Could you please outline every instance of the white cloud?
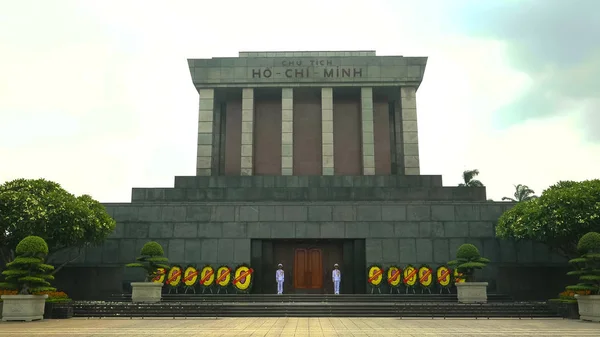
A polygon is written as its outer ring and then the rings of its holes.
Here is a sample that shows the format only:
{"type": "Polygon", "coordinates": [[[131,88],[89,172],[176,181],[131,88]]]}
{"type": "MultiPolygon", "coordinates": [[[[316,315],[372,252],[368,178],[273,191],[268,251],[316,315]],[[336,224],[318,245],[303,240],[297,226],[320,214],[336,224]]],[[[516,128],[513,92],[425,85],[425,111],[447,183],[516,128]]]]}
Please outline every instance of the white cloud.
{"type": "Polygon", "coordinates": [[[443,174],[446,185],[458,184],[463,169],[479,168],[490,195],[496,199],[512,193],[512,184],[526,183],[538,191],[559,180],[593,176],[592,167],[598,168],[599,148],[584,144],[571,115],[559,120],[526,123],[502,132],[495,131],[490,117],[493,112],[530,87],[532,79],[509,68],[504,61],[502,43],[447,34],[439,18],[445,15],[444,2],[384,1],[312,1],[297,4],[278,1],[236,1],[222,2],[174,1],[169,3],[150,1],[46,2],[21,1],[0,5],[0,142],[0,182],[21,177],[43,177],[57,181],[76,194],[88,193],[102,201],[129,201],[131,187],[172,186],[174,175],[194,175],[196,147],[197,94],[191,83],[186,58],[235,55],[241,50],[342,50],[375,49],[382,55],[430,56],[425,79],[418,93],[422,172],[426,174],[443,174]]]}

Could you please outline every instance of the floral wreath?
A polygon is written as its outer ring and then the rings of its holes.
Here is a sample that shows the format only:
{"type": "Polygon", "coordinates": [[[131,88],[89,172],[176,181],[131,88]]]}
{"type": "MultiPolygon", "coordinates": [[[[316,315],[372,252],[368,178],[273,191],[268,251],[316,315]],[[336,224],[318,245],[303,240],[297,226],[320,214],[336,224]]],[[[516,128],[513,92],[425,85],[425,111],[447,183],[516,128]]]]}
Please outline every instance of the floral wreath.
{"type": "Polygon", "coordinates": [[[402,281],[403,278],[402,275],[403,272],[402,269],[394,265],[390,266],[385,274],[386,276],[386,281],[389,286],[395,288],[397,288],[401,286],[403,282],[402,281]]]}
{"type": "Polygon", "coordinates": [[[168,273],[167,274],[166,280],[165,284],[171,288],[173,289],[179,287],[181,283],[182,277],[182,269],[180,266],[176,265],[170,268],[168,273]]]}
{"type": "Polygon", "coordinates": [[[204,289],[206,289],[212,286],[215,280],[215,272],[213,267],[207,264],[203,266],[199,274],[199,282],[200,286],[204,289]]]}
{"type": "Polygon", "coordinates": [[[414,289],[417,284],[418,278],[418,271],[415,267],[410,264],[408,265],[407,265],[403,272],[402,277],[402,282],[407,288],[414,289]]]}
{"type": "Polygon", "coordinates": [[[254,277],[253,275],[254,271],[251,267],[246,264],[239,264],[235,269],[232,282],[235,289],[239,292],[246,293],[250,292],[253,285],[253,281],[254,277]]]}
{"type": "Polygon", "coordinates": [[[195,266],[189,265],[184,269],[182,282],[186,288],[193,288],[195,285],[198,278],[198,272],[195,266]]]}
{"type": "Polygon", "coordinates": [[[223,288],[227,288],[230,284],[232,281],[232,270],[226,265],[222,265],[217,269],[216,274],[216,278],[215,282],[219,287],[223,288]],[[221,270],[225,270],[224,274],[223,272],[222,274],[221,270]]]}
{"type": "Polygon", "coordinates": [[[434,272],[432,268],[428,265],[424,264],[419,267],[417,275],[418,275],[418,282],[421,287],[425,289],[431,288],[435,283],[434,272]]]}
{"type": "Polygon", "coordinates": [[[381,266],[377,264],[372,264],[374,265],[369,266],[367,270],[367,283],[374,287],[379,287],[384,277],[384,270],[381,266]]]}
{"type": "Polygon", "coordinates": [[[446,265],[440,265],[436,270],[436,282],[440,287],[445,288],[450,288],[453,284],[453,271],[446,265]]]}

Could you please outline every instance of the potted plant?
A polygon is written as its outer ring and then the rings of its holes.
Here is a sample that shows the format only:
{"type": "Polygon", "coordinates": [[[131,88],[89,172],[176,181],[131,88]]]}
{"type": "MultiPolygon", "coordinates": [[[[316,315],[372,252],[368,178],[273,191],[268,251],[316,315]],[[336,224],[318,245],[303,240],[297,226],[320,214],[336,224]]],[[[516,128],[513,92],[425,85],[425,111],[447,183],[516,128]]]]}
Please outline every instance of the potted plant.
{"type": "Polygon", "coordinates": [[[580,318],[586,320],[600,322],[600,233],[595,232],[591,232],[582,236],[578,243],[577,247],[578,251],[582,254],[581,257],[570,260],[569,263],[573,265],[576,269],[566,274],[579,277],[580,283],[576,285],[568,286],[567,290],[578,292],[575,296],[578,306],[580,318]],[[589,291],[589,294],[581,294],[582,291],[589,291]]]}
{"type": "Polygon", "coordinates": [[[65,319],[73,317],[73,312],[72,299],[70,299],[66,293],[62,292],[55,292],[45,292],[39,294],[44,294],[44,293],[48,295],[45,305],[44,318],[51,319],[65,319]]]}
{"type": "Polygon", "coordinates": [[[561,316],[565,318],[574,319],[578,319],[580,318],[578,310],[577,301],[575,297],[576,294],[584,295],[588,295],[591,293],[588,291],[575,291],[565,290],[559,294],[559,298],[549,299],[547,304],[561,316]]]}
{"type": "Polygon", "coordinates": [[[463,244],[458,249],[456,255],[456,260],[449,261],[447,265],[455,266],[457,272],[462,275],[464,282],[460,282],[455,284],[457,288],[457,296],[460,303],[487,303],[487,282],[474,282],[474,274],[475,270],[484,268],[490,261],[480,255],[478,248],[471,244],[463,244]]]}
{"type": "Polygon", "coordinates": [[[152,280],[156,277],[161,275],[159,269],[162,268],[166,270],[170,267],[166,264],[169,260],[164,255],[164,251],[161,245],[156,242],[152,241],[146,243],[141,250],[141,256],[136,259],[139,262],[127,264],[126,267],[141,268],[145,270],[145,282],[131,282],[132,292],[132,302],[146,302],[151,303],[161,301],[161,291],[163,284],[162,282],[153,282],[152,280]]]}
{"type": "Polygon", "coordinates": [[[48,294],[43,294],[37,295],[36,293],[47,291],[54,291],[57,289],[50,287],[49,281],[55,278],[50,274],[54,267],[43,262],[48,254],[48,248],[47,244],[41,237],[35,236],[29,236],[20,241],[16,248],[16,253],[17,257],[11,262],[6,265],[7,269],[2,272],[5,278],[5,282],[0,283],[0,288],[11,290],[15,290],[19,293],[15,295],[2,295],[3,304],[2,321],[26,321],[39,320],[43,319],[45,303],[48,294]]]}

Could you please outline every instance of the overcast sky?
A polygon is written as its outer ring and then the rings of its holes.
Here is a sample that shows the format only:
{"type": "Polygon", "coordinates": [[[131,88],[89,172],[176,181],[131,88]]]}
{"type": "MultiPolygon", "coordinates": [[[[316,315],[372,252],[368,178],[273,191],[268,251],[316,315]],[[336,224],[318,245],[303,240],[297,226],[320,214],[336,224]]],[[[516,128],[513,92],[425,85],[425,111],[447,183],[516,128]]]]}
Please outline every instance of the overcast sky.
{"type": "Polygon", "coordinates": [[[235,57],[238,51],[291,50],[377,50],[378,55],[429,56],[424,80],[417,94],[422,174],[442,174],[445,186],[459,184],[464,169],[479,169],[490,198],[497,199],[514,194],[513,184],[527,184],[538,193],[559,180],[582,180],[600,177],[600,0],[498,0],[280,1],[176,1],[132,1],[0,0],[0,183],[20,177],[52,179],[76,195],[86,193],[103,202],[130,201],[131,187],[170,187],[176,175],[195,175],[198,95],[191,82],[186,58],[235,57]]]}

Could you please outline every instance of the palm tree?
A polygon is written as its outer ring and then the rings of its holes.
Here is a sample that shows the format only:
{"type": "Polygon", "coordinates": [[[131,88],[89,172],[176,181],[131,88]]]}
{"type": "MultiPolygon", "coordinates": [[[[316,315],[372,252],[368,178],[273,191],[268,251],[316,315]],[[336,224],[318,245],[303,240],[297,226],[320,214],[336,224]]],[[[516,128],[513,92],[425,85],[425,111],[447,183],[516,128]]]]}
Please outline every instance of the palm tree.
{"type": "Polygon", "coordinates": [[[463,177],[464,183],[461,183],[457,186],[466,187],[482,187],[484,186],[481,181],[474,179],[473,178],[477,176],[480,172],[476,169],[472,170],[467,170],[463,172],[463,177]]]}
{"type": "Polygon", "coordinates": [[[501,199],[504,201],[521,202],[531,200],[537,198],[537,196],[533,194],[535,193],[535,192],[527,186],[525,185],[519,184],[515,186],[516,190],[514,194],[514,198],[504,197],[501,199]]]}

